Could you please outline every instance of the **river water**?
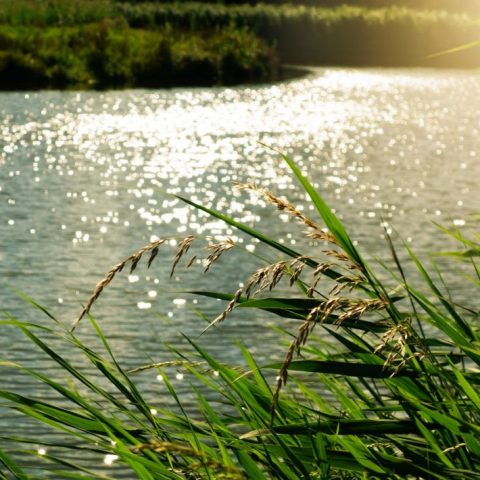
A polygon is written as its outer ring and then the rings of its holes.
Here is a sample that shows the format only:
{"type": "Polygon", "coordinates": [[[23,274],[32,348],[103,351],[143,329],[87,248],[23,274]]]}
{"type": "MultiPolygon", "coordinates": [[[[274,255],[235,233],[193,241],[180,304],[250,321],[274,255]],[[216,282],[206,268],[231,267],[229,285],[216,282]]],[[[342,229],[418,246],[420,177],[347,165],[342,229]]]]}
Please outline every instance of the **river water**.
{"type": "MultiPolygon", "coordinates": [[[[121,273],[92,309],[124,365],[129,368],[173,357],[164,344],[185,344],[181,332],[196,338],[205,325],[192,310],[197,307],[212,320],[224,305],[196,298],[181,292],[194,288],[234,292],[259,263],[248,251],[259,253],[259,246],[220,222],[194,211],[173,196],[179,194],[227,213],[294,248],[305,246],[303,228],[252,195],[234,190],[233,183],[251,181],[289,199],[313,217],[314,213],[273,146],[292,157],[342,218],[362,252],[369,258],[388,253],[380,223],[385,222],[421,255],[450,246],[432,222],[478,231],[480,160],[480,74],[476,72],[416,70],[348,69],[319,69],[305,77],[273,85],[218,88],[92,92],[34,92],[0,93],[0,291],[2,308],[22,320],[53,326],[52,322],[15,294],[18,289],[47,307],[54,316],[67,325],[75,318],[95,285],[109,268],[155,238],[170,237],[149,270],[141,263],[133,274],[121,273]],[[208,236],[215,241],[231,235],[242,248],[229,252],[205,277],[199,264],[188,270],[181,263],[171,281],[169,275],[176,243],[190,233],[208,236]]],[[[262,361],[277,352],[277,334],[269,328],[273,321],[233,315],[219,330],[211,331],[200,340],[222,359],[237,362],[240,354],[231,348],[230,338],[245,342],[262,361]]],[[[15,328],[3,327],[0,343],[3,358],[42,368],[45,373],[54,375],[53,366],[15,328]]],[[[2,387],[47,398],[51,394],[33,381],[10,371],[2,374],[2,387]]],[[[162,388],[153,371],[137,376],[143,390],[158,395],[162,388]]],[[[95,342],[86,320],[77,330],[82,340],[95,342]]],[[[4,432],[13,429],[11,416],[5,414],[1,422],[4,432]]],[[[173,378],[179,388],[185,380],[180,374],[173,378]]],[[[260,251],[274,261],[276,255],[260,251]]]]}

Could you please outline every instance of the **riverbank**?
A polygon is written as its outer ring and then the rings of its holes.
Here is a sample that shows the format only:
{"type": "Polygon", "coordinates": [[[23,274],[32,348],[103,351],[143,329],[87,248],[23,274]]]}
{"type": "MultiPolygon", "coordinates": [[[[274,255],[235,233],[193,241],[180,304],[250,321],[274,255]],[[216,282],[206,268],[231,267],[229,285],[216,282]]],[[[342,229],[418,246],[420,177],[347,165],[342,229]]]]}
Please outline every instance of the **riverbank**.
{"type": "Polygon", "coordinates": [[[0,52],[0,88],[7,90],[49,88],[78,88],[165,87],[174,86],[209,85],[272,80],[278,78],[278,62],[274,51],[263,41],[248,31],[226,27],[203,34],[195,32],[186,33],[173,31],[167,28],[153,30],[133,29],[119,22],[105,20],[98,23],[61,28],[57,27],[0,27],[0,39],[7,48],[0,52]]]}
{"type": "Polygon", "coordinates": [[[159,87],[250,83],[278,80],[280,63],[313,65],[364,66],[410,66],[456,68],[476,68],[480,66],[479,46],[437,57],[436,53],[474,42],[478,37],[473,15],[441,10],[405,8],[407,0],[390,1],[376,0],[377,5],[389,5],[376,9],[371,1],[360,2],[363,6],[323,6],[251,4],[231,5],[208,3],[115,2],[111,0],[67,2],[63,0],[45,3],[23,0],[14,4],[0,0],[0,89],[11,90],[50,88],[92,88],[159,87]]]}

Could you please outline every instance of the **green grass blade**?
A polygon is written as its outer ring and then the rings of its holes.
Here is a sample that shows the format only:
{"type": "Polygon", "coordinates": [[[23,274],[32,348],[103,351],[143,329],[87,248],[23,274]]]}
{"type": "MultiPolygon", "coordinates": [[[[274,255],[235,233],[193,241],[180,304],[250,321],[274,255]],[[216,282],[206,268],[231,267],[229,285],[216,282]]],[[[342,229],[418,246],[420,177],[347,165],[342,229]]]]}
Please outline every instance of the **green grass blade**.
{"type": "Polygon", "coordinates": [[[0,465],[3,465],[10,474],[12,474],[15,479],[22,480],[28,480],[28,477],[13,459],[13,458],[0,448],[0,465]]]}
{"type": "Polygon", "coordinates": [[[335,214],[331,210],[327,204],[292,160],[288,156],[281,154],[283,158],[299,181],[305,191],[309,196],[328,229],[334,236],[338,243],[351,260],[363,267],[364,263],[360,255],[355,247],[343,225],[335,214]]]}

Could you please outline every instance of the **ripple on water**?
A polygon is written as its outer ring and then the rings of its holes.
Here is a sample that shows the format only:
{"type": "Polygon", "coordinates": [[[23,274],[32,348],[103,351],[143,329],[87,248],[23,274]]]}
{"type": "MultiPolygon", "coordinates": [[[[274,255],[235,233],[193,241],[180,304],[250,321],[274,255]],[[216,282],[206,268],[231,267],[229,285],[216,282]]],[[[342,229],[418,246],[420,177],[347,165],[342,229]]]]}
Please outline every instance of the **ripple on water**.
{"type": "MultiPolygon", "coordinates": [[[[202,276],[200,258],[186,271],[181,265],[170,280],[172,256],[179,241],[189,233],[209,235],[215,241],[230,236],[248,250],[263,255],[259,243],[251,241],[224,224],[186,206],[174,196],[179,194],[219,209],[250,225],[254,224],[284,244],[300,248],[304,243],[301,231],[287,215],[279,214],[255,194],[232,189],[232,183],[251,181],[299,204],[308,215],[316,215],[276,152],[264,146],[269,145],[289,154],[345,221],[358,244],[369,255],[384,248],[382,222],[424,252],[441,248],[442,237],[428,226],[428,221],[469,228],[480,208],[478,146],[480,118],[480,74],[458,72],[321,69],[306,78],[270,86],[150,91],[0,93],[0,207],[5,228],[0,229],[0,283],[22,290],[52,309],[64,322],[73,319],[95,284],[110,267],[157,237],[171,237],[148,272],[142,264],[131,274],[119,275],[93,309],[121,359],[133,368],[154,359],[168,360],[172,354],[159,346],[167,342],[184,345],[180,332],[195,335],[205,327],[191,311],[192,299],[178,293],[187,289],[236,290],[257,262],[234,251],[226,253],[208,276],[202,276]]],[[[277,352],[270,327],[239,314],[223,324],[223,336],[210,331],[203,337],[215,354],[234,361],[240,358],[226,340],[227,335],[258,347],[259,358],[277,352]]],[[[5,357],[36,361],[13,328],[0,341],[5,357]]],[[[2,307],[26,319],[48,323],[2,288],[2,307]]],[[[145,390],[155,393],[161,379],[154,373],[137,378],[145,390]]],[[[212,319],[223,309],[221,303],[202,301],[196,306],[212,319]]],[[[12,377],[23,392],[33,386],[12,377]]],[[[174,379],[183,386],[183,373],[177,372],[174,379]]],[[[94,341],[85,323],[83,336],[94,341]]],[[[115,458],[105,457],[104,464],[114,463],[115,458]]]]}

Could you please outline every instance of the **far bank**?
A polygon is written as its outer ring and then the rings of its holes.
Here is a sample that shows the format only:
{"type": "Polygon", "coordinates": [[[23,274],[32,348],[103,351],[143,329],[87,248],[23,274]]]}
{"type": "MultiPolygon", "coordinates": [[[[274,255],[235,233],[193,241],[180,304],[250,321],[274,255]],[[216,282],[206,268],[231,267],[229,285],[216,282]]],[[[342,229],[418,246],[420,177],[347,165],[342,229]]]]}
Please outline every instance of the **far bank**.
{"type": "Polygon", "coordinates": [[[260,4],[231,5],[202,3],[116,2],[105,0],[70,3],[60,0],[46,4],[23,0],[14,7],[0,0],[0,89],[13,90],[50,88],[63,89],[99,89],[110,88],[227,85],[276,81],[281,77],[280,64],[355,66],[474,68],[480,67],[480,45],[473,45],[469,48],[456,48],[474,43],[480,36],[472,14],[434,10],[419,10],[397,6],[375,8],[344,6],[324,7],[260,4]],[[450,53],[438,54],[453,49],[450,53]]]}

